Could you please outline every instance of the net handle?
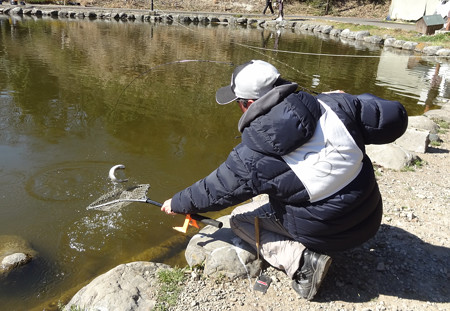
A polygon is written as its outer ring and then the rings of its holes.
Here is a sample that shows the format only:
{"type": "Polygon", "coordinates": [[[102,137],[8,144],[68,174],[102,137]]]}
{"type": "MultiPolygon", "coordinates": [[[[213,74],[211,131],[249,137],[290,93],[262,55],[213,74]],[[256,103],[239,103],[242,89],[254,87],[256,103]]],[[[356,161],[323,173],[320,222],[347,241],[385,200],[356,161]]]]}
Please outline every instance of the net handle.
{"type": "MultiPolygon", "coordinates": [[[[214,219],[204,216],[196,214],[190,214],[190,217],[195,220],[198,221],[199,221],[207,225],[211,225],[218,228],[222,228],[223,224],[223,223],[214,219]]],[[[162,207],[162,204],[156,201],[147,198],[145,202],[159,207],[162,207]]]]}

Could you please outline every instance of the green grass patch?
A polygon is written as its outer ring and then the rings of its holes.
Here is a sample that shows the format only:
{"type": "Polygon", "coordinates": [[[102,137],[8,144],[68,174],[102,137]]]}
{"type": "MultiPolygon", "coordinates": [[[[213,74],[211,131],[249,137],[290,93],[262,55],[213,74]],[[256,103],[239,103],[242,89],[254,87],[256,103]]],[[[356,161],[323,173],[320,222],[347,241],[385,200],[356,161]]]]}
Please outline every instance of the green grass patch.
{"type": "Polygon", "coordinates": [[[405,166],[402,170],[403,171],[414,171],[419,168],[422,168],[425,163],[422,159],[418,158],[414,160],[413,160],[410,165],[405,166]]]}
{"type": "Polygon", "coordinates": [[[427,42],[434,43],[435,46],[436,44],[436,43],[440,45],[439,43],[446,44],[450,43],[450,34],[448,33],[440,33],[442,34],[430,35],[425,35],[418,38],[417,39],[418,42],[427,42]]]}
{"type": "Polygon", "coordinates": [[[450,127],[450,123],[442,120],[439,120],[435,121],[441,129],[446,130],[448,130],[450,127]]]}
{"type": "Polygon", "coordinates": [[[438,141],[432,141],[430,144],[431,146],[436,147],[441,146],[441,143],[438,141]]]}
{"type": "Polygon", "coordinates": [[[450,128],[450,123],[446,121],[442,120],[434,119],[433,120],[439,127],[438,133],[441,134],[445,134],[450,128]]]}
{"type": "Polygon", "coordinates": [[[182,290],[182,285],[186,278],[185,273],[185,269],[175,268],[173,269],[168,269],[160,270],[157,275],[158,277],[158,281],[160,286],[157,301],[154,311],[163,311],[168,310],[172,307],[176,305],[178,297],[182,290]]]}
{"type": "Polygon", "coordinates": [[[58,309],[56,310],[64,311],[62,310],[69,311],[85,311],[87,310],[78,306],[73,305],[68,309],[65,310],[65,305],[60,302],[59,301],[57,307],[58,309]]]}

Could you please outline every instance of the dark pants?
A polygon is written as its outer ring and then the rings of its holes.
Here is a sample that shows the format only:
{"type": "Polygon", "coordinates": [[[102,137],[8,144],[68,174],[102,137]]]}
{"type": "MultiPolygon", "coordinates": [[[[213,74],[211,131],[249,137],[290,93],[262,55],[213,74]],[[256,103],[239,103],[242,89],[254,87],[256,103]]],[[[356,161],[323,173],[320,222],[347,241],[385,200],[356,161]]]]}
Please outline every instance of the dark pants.
{"type": "Polygon", "coordinates": [[[270,0],[266,0],[266,5],[263,11],[263,14],[265,14],[268,7],[273,15],[274,13],[274,11],[272,7],[272,1],[270,0]]]}

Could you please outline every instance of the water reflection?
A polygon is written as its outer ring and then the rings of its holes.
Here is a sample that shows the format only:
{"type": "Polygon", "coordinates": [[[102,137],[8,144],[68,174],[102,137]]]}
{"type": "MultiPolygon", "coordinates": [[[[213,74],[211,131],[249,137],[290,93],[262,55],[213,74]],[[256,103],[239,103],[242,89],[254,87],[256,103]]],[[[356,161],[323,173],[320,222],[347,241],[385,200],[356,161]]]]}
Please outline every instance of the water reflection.
{"type": "Polygon", "coordinates": [[[410,52],[403,51],[391,48],[387,48],[382,51],[377,71],[377,84],[404,96],[415,100],[416,105],[410,107],[408,111],[411,114],[421,114],[433,107],[435,103],[449,97],[450,93],[449,83],[450,75],[450,68],[449,63],[430,63],[424,58],[414,55],[410,52]]]}
{"type": "Polygon", "coordinates": [[[111,188],[106,177],[111,166],[124,163],[130,183],[151,183],[149,198],[162,201],[191,183],[208,174],[222,162],[237,142],[239,112],[234,105],[220,106],[215,104],[214,96],[216,89],[228,83],[233,67],[229,63],[238,64],[257,58],[275,63],[284,77],[316,92],[340,89],[356,94],[369,92],[388,99],[402,101],[411,115],[420,114],[427,108],[435,108],[438,100],[449,97],[448,64],[419,58],[408,53],[387,50],[374,45],[321,35],[285,30],[252,29],[238,26],[167,25],[146,23],[31,18],[11,19],[1,16],[0,21],[0,186],[0,235],[18,235],[28,240],[39,253],[38,260],[19,273],[21,278],[0,282],[0,303],[6,310],[19,306],[30,309],[49,300],[57,300],[61,294],[118,264],[168,248],[160,246],[170,240],[173,249],[156,257],[162,261],[184,265],[182,249],[185,238],[170,229],[182,223],[183,218],[163,215],[157,208],[137,203],[111,214],[87,211],[85,207],[111,188]],[[213,62],[178,62],[182,60],[208,60],[213,62]]]}

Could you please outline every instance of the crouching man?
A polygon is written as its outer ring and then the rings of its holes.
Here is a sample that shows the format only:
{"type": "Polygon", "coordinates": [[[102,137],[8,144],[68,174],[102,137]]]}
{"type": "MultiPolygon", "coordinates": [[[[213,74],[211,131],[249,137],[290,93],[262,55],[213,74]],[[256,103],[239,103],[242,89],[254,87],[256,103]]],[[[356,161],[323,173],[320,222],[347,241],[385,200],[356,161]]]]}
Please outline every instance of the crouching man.
{"type": "Polygon", "coordinates": [[[243,113],[238,123],[238,129],[242,134],[242,142],[233,149],[225,162],[208,176],[176,194],[164,203],[161,210],[169,214],[201,213],[220,210],[246,201],[259,194],[268,194],[268,200],[251,202],[236,207],[232,212],[230,224],[235,234],[255,247],[255,217],[258,217],[260,236],[260,254],[271,265],[286,272],[293,281],[292,286],[301,297],[310,300],[316,295],[332,261],[326,252],[344,250],[360,245],[375,235],[380,225],[382,216],[382,201],[371,161],[365,153],[365,144],[383,144],[392,142],[403,134],[407,126],[407,113],[400,103],[379,98],[370,94],[352,95],[341,92],[322,93],[316,96],[297,90],[298,84],[282,79],[275,66],[260,60],[253,60],[235,68],[231,78],[231,84],[218,90],[216,94],[216,101],[222,105],[236,102],[243,113]]]}

